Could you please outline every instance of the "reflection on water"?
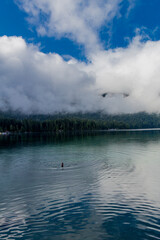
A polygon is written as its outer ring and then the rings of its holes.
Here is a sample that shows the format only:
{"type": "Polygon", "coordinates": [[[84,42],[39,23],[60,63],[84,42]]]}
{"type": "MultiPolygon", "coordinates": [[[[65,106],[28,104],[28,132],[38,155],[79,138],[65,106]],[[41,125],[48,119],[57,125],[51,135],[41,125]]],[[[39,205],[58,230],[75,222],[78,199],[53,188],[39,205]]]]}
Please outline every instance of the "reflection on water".
{"type": "Polygon", "coordinates": [[[160,176],[160,132],[151,131],[153,132],[117,132],[98,134],[94,134],[75,136],[49,136],[47,135],[15,136],[0,137],[0,239],[66,239],[120,239],[124,240],[133,239],[160,239],[160,192],[159,188],[160,176]],[[61,168],[61,162],[64,162],[64,169],[61,168]]]}

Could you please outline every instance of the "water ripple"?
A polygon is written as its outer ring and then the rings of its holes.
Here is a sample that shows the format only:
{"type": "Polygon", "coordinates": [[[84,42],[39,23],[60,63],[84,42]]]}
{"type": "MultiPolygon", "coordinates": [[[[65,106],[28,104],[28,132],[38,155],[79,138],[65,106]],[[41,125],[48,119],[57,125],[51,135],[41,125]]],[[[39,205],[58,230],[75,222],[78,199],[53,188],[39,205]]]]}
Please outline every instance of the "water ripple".
{"type": "Polygon", "coordinates": [[[55,239],[77,239],[121,239],[126,240],[131,239],[160,239],[160,202],[159,179],[160,163],[159,159],[160,151],[160,140],[153,141],[153,135],[151,141],[141,138],[139,132],[137,135],[128,139],[128,136],[122,135],[117,138],[108,138],[104,136],[95,138],[84,139],[79,142],[75,142],[57,143],[60,145],[49,144],[32,146],[32,143],[27,147],[13,148],[11,152],[4,148],[0,155],[0,179],[1,183],[0,194],[0,239],[4,240],[15,239],[48,239],[46,240],[55,239]],[[61,169],[60,165],[63,160],[65,168],[61,169]]]}

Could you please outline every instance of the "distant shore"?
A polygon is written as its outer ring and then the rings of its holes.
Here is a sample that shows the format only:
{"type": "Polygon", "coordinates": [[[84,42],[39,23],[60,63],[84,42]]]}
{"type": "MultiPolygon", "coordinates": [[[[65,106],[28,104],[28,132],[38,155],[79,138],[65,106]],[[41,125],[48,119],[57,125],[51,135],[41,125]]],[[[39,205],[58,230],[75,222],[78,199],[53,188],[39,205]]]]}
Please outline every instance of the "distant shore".
{"type": "Polygon", "coordinates": [[[118,132],[139,132],[143,131],[141,132],[150,131],[160,131],[160,128],[143,128],[139,129],[114,129],[100,130],[102,129],[96,130],[91,130],[75,131],[64,131],[50,132],[46,131],[48,132],[43,131],[45,132],[8,132],[10,131],[4,132],[0,132],[0,136],[18,135],[22,135],[26,134],[27,135],[34,134],[32,135],[37,134],[49,134],[53,135],[68,134],[73,134],[77,135],[75,134],[86,133],[97,133],[118,132]]]}
{"type": "Polygon", "coordinates": [[[111,132],[116,132],[114,131],[118,132],[122,132],[137,131],[160,131],[160,128],[141,128],[139,129],[110,129],[106,131],[111,132]]]}

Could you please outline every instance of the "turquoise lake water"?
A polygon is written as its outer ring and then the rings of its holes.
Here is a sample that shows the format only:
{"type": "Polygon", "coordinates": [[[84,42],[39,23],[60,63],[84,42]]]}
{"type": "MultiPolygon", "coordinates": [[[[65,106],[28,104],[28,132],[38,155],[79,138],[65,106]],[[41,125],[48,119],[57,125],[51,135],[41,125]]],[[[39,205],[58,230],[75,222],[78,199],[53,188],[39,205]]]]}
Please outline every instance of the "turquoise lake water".
{"type": "Polygon", "coordinates": [[[41,239],[68,240],[72,239],[99,240],[114,239],[119,240],[160,239],[160,131],[150,131],[148,132],[115,132],[75,136],[59,137],[43,135],[39,136],[35,135],[31,136],[5,136],[0,137],[0,239],[23,239],[37,240],[41,239]],[[64,169],[60,168],[63,161],[64,169]]]}

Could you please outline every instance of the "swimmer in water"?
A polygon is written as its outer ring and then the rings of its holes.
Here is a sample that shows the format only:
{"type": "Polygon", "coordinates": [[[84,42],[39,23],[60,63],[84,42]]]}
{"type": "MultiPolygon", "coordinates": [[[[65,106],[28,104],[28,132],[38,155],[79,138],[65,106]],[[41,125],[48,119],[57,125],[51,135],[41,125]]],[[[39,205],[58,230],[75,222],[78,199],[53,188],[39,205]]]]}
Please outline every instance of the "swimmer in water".
{"type": "Polygon", "coordinates": [[[63,161],[61,164],[62,169],[64,166],[63,161]]]}

